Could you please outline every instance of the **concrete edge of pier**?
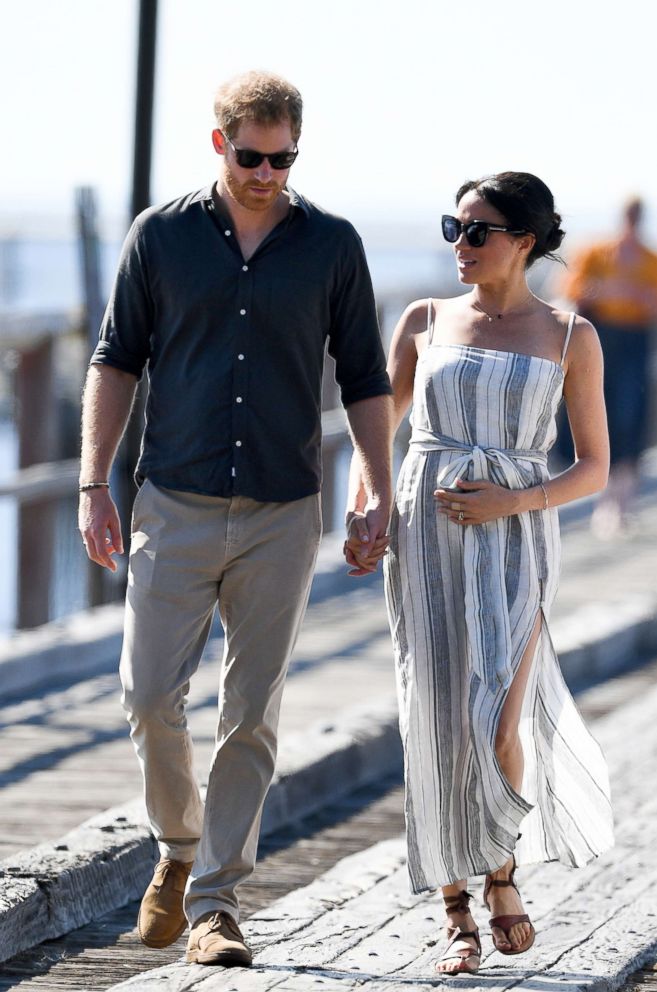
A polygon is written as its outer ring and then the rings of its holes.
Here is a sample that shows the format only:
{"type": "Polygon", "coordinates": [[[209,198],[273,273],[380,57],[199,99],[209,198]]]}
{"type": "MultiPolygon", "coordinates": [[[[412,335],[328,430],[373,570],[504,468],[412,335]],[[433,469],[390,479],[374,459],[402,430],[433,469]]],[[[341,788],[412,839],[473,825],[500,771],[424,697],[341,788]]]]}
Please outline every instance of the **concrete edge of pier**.
{"type": "MultiPolygon", "coordinates": [[[[136,799],[94,816],[53,843],[45,843],[0,862],[0,962],[46,940],[56,938],[142,896],[157,859],[157,848],[149,829],[142,800],[136,799]]],[[[401,768],[402,759],[395,698],[383,697],[349,710],[330,723],[323,721],[309,728],[305,733],[288,737],[281,748],[281,758],[264,807],[262,831],[266,835],[359,787],[401,768]]]]}

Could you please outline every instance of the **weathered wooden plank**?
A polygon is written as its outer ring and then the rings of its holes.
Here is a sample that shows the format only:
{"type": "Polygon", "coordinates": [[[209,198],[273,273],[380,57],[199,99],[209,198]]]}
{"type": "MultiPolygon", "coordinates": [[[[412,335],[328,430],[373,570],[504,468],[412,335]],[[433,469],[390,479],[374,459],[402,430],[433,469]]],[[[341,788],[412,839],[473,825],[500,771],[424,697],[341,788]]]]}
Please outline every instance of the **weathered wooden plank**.
{"type": "MultiPolygon", "coordinates": [[[[571,871],[560,865],[542,865],[521,873],[521,887],[539,934],[533,949],[521,958],[507,959],[493,950],[486,935],[482,972],[471,979],[457,979],[469,989],[499,992],[513,988],[536,988],[538,982],[570,989],[604,989],[617,987],[639,957],[647,959],[657,946],[657,899],[649,894],[657,890],[657,848],[650,844],[651,826],[657,818],[657,798],[645,791],[645,770],[656,749],[657,734],[652,733],[657,689],[651,690],[605,725],[602,736],[615,745],[610,756],[614,783],[622,786],[617,806],[619,846],[582,871],[571,871]],[[634,745],[628,761],[627,726],[632,726],[634,745]],[[625,930],[633,930],[636,939],[622,941],[625,930]],[[614,724],[619,722],[626,727],[624,736],[614,724]]],[[[264,971],[247,987],[262,990],[302,989],[312,975],[322,982],[338,981],[340,989],[354,990],[366,983],[369,992],[416,987],[438,987],[442,984],[433,970],[440,948],[440,917],[436,896],[410,897],[403,867],[402,838],[341,865],[306,889],[292,894],[249,921],[244,928],[256,951],[256,962],[264,971]],[[353,869],[365,884],[349,888],[353,869]],[[382,872],[381,854],[388,867],[382,872]]],[[[245,989],[240,976],[232,985],[224,976],[198,979],[189,974],[185,988],[245,989]]],[[[156,974],[151,987],[148,976],[141,975],[139,988],[169,988],[166,981],[179,979],[174,965],[168,975],[156,974]]]]}
{"type": "MultiPolygon", "coordinates": [[[[10,892],[9,903],[4,914],[0,915],[0,961],[45,939],[57,936],[141,895],[149,879],[153,862],[153,846],[140,804],[123,809],[124,823],[118,823],[110,814],[104,814],[104,823],[96,818],[59,841],[69,849],[55,854],[52,846],[45,845],[30,854],[18,856],[15,866],[4,864],[5,882],[15,874],[32,875],[43,881],[43,898],[48,900],[49,927],[36,929],[18,925],[20,900],[10,892]]],[[[388,774],[394,765],[391,755],[399,752],[396,711],[393,702],[386,700],[380,704],[373,703],[365,731],[360,714],[347,714],[329,731],[323,726],[303,736],[285,761],[270,790],[263,818],[263,832],[269,832],[354,787],[388,774]],[[357,748],[353,739],[359,735],[357,748]]]]}
{"type": "Polygon", "coordinates": [[[0,863],[2,902],[0,909],[0,960],[5,960],[22,950],[46,939],[58,936],[84,924],[116,905],[117,897],[122,904],[140,896],[149,880],[155,859],[155,847],[144,822],[144,815],[128,818],[127,811],[121,823],[114,814],[88,822],[84,827],[64,836],[56,846],[43,845],[16,857],[11,863],[0,863]],[[31,886],[29,900],[25,896],[26,882],[31,886]]]}

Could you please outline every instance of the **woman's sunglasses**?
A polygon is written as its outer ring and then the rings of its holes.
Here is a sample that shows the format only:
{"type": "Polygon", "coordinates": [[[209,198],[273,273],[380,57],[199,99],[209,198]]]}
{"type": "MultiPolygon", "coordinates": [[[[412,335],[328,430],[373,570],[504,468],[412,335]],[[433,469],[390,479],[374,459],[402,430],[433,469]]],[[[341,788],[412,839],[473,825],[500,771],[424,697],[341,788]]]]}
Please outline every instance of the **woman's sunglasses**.
{"type": "Polygon", "coordinates": [[[473,247],[481,247],[485,244],[490,231],[497,231],[512,234],[525,234],[526,230],[513,229],[507,226],[496,225],[488,222],[475,220],[464,224],[454,216],[442,215],[442,235],[448,243],[456,243],[463,231],[468,244],[473,247]]]}
{"type": "Polygon", "coordinates": [[[243,148],[236,148],[232,141],[224,134],[226,140],[234,152],[236,160],[239,166],[248,169],[254,169],[259,167],[266,158],[273,170],[284,170],[290,168],[298,156],[298,148],[291,151],[284,151],[272,153],[262,153],[253,149],[243,148]]]}

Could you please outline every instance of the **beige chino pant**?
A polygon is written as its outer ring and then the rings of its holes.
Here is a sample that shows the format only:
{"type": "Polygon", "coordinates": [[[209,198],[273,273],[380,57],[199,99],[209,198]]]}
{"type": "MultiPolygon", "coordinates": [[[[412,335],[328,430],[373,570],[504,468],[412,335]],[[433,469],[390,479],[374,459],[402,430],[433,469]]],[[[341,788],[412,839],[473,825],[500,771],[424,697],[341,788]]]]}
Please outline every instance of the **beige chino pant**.
{"type": "Polygon", "coordinates": [[[194,862],[185,898],[185,910],[191,924],[204,913],[224,910],[239,918],[235,887],[253,871],[263,802],[274,771],[279,710],[287,666],[306,607],[321,533],[320,495],[284,503],[262,503],[244,497],[218,498],[160,488],[146,480],[135,500],[126,604],[125,633],[120,667],[123,701],[144,779],[146,808],[162,857],[194,862]],[[225,634],[224,653],[218,680],[219,719],[204,811],[193,767],[193,749],[184,714],[190,679],[198,667],[217,603],[225,634]]]}

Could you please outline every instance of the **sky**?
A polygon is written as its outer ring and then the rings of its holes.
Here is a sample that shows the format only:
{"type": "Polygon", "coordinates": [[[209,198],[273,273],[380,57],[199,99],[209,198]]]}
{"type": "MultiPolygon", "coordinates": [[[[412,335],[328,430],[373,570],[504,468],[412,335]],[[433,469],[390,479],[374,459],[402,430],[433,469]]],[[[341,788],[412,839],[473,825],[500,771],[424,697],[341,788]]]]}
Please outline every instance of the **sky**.
{"type": "MultiPolygon", "coordinates": [[[[451,210],[454,192],[465,179],[510,168],[535,172],[551,186],[568,231],[601,230],[614,223],[622,199],[631,192],[643,194],[649,206],[648,229],[657,241],[657,129],[654,121],[656,8],[654,0],[549,0],[352,0],[221,3],[217,0],[160,0],[152,199],[160,203],[206,184],[216,176],[217,160],[210,142],[213,91],[221,80],[252,67],[269,68],[289,78],[304,94],[305,123],[291,184],[313,200],[356,221],[400,231],[410,224],[417,238],[434,236],[440,213],[451,210]]],[[[0,124],[3,149],[0,159],[0,234],[23,223],[48,225],[50,218],[71,216],[75,185],[95,186],[105,225],[125,226],[130,191],[138,0],[0,0],[0,124]]]]}

